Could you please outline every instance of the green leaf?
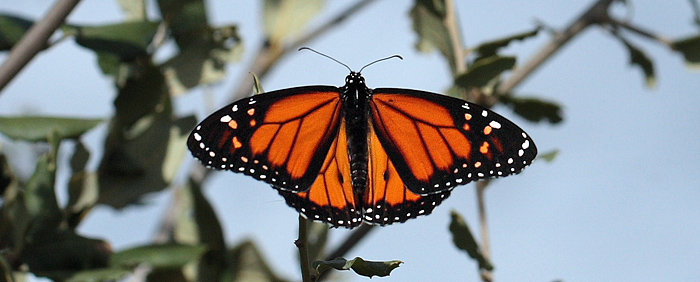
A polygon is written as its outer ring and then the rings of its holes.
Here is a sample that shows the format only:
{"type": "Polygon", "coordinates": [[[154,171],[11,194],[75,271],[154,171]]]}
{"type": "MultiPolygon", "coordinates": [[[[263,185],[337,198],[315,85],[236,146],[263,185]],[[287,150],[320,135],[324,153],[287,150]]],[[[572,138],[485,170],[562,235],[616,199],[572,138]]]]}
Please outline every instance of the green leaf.
{"type": "Polygon", "coordinates": [[[162,64],[171,95],[179,95],[194,87],[204,84],[210,84],[220,81],[225,75],[225,67],[227,63],[236,61],[240,59],[242,52],[242,46],[241,41],[238,35],[236,26],[226,26],[211,30],[207,29],[199,33],[200,38],[180,48],[180,53],[162,64]]]}
{"type": "Polygon", "coordinates": [[[255,244],[251,241],[248,240],[241,243],[229,251],[229,264],[226,273],[221,281],[256,281],[263,282],[267,281],[272,282],[281,282],[286,280],[279,278],[270,267],[255,244]]]}
{"type": "Polygon", "coordinates": [[[378,262],[376,261],[366,261],[359,257],[357,257],[349,261],[342,258],[338,258],[327,261],[314,261],[312,266],[320,273],[332,268],[338,270],[347,270],[351,269],[358,274],[366,277],[381,276],[379,277],[389,276],[392,270],[398,267],[403,262],[398,260],[378,262]]]}
{"type": "Polygon", "coordinates": [[[536,122],[545,121],[552,124],[559,124],[563,119],[561,105],[555,102],[533,97],[513,97],[512,95],[504,96],[506,95],[500,97],[500,101],[506,105],[512,108],[515,113],[530,121],[536,122]]]}
{"type": "Polygon", "coordinates": [[[12,269],[10,265],[7,261],[4,256],[0,256],[0,282],[11,282],[15,281],[15,278],[13,277],[13,273],[12,269]]]}
{"type": "Polygon", "coordinates": [[[68,203],[65,209],[67,223],[69,227],[74,228],[79,224],[82,219],[95,204],[97,202],[99,190],[97,186],[97,174],[86,171],[85,167],[89,158],[89,153],[87,149],[82,143],[78,141],[70,161],[72,174],[68,184],[68,194],[69,196],[68,203]]]}
{"type": "Polygon", "coordinates": [[[453,241],[456,247],[467,252],[469,256],[477,261],[480,269],[493,270],[493,267],[486,257],[484,257],[468,226],[460,214],[455,211],[451,211],[451,222],[449,226],[449,229],[453,237],[453,241]]]}
{"type": "Polygon", "coordinates": [[[515,57],[504,57],[496,55],[475,61],[472,65],[468,67],[466,72],[457,76],[455,79],[455,84],[463,88],[468,89],[474,87],[478,88],[486,86],[491,81],[504,72],[511,69],[515,66],[516,61],[515,57]]]}
{"type": "Polygon", "coordinates": [[[203,40],[203,36],[209,28],[206,6],[204,0],[158,0],[158,6],[163,19],[166,19],[172,35],[180,48],[182,49],[193,43],[203,40]]]}
{"type": "Polygon", "coordinates": [[[152,41],[157,31],[159,24],[158,22],[142,21],[128,21],[123,23],[95,26],[63,26],[65,32],[74,34],[77,43],[82,46],[98,53],[108,53],[116,56],[123,61],[130,61],[140,56],[144,56],[148,54],[148,48],[152,41]]]}
{"type": "Polygon", "coordinates": [[[30,238],[40,233],[45,233],[56,228],[60,224],[62,217],[61,211],[58,206],[54,188],[55,181],[56,167],[55,156],[53,157],[47,153],[40,157],[34,173],[25,186],[24,203],[29,216],[31,220],[30,228],[26,236],[30,238]]]}
{"type": "Polygon", "coordinates": [[[263,8],[263,22],[265,33],[270,44],[274,46],[282,46],[283,40],[288,37],[297,35],[310,20],[320,12],[324,5],[325,1],[321,0],[265,0],[263,8]]]}
{"type": "Polygon", "coordinates": [[[121,268],[102,268],[100,269],[94,269],[84,270],[77,272],[73,274],[68,278],[63,281],[68,282],[91,282],[114,281],[127,281],[125,280],[120,280],[131,273],[129,270],[121,268]]]}
{"type": "Polygon", "coordinates": [[[544,160],[547,162],[552,162],[558,155],[560,151],[557,149],[555,149],[548,152],[543,153],[538,155],[537,158],[539,158],[544,160]]]}
{"type": "Polygon", "coordinates": [[[684,57],[687,64],[691,67],[696,68],[700,68],[700,35],[697,35],[685,38],[673,42],[672,45],[673,49],[682,53],[684,57]]]}
{"type": "MultiPolygon", "coordinates": [[[[453,74],[456,69],[453,45],[451,44],[452,40],[449,30],[445,25],[445,21],[446,13],[444,0],[417,0],[410,12],[413,23],[412,25],[414,30],[418,36],[418,41],[416,44],[416,49],[422,52],[429,52],[434,49],[438,49],[450,65],[453,74]]],[[[462,39],[453,39],[457,41],[462,39]]]]}
{"type": "Polygon", "coordinates": [[[127,20],[132,21],[142,21],[147,19],[145,0],[117,0],[120,6],[127,16],[127,20]]]}
{"type": "Polygon", "coordinates": [[[0,132],[13,139],[34,142],[47,142],[49,135],[55,132],[59,139],[72,138],[77,138],[84,133],[103,121],[100,119],[90,119],[68,118],[50,117],[28,116],[21,117],[0,117],[0,132]]]}
{"type": "Polygon", "coordinates": [[[11,171],[4,154],[0,153],[3,169],[3,173],[8,176],[7,183],[2,194],[2,206],[0,209],[0,236],[4,240],[0,240],[0,249],[12,249],[16,250],[22,248],[25,242],[25,235],[31,223],[32,218],[26,207],[25,200],[25,190],[11,171]]]}
{"type": "Polygon", "coordinates": [[[202,193],[201,188],[196,182],[190,179],[185,186],[177,190],[177,195],[181,208],[178,215],[178,225],[175,230],[174,238],[178,243],[201,244],[207,244],[211,249],[219,251],[225,250],[225,246],[222,229],[216,214],[210,203],[202,193]],[[182,233],[184,230],[180,228],[183,226],[193,226],[193,230],[182,233]]]}
{"type": "MultiPolygon", "coordinates": [[[[184,143],[171,144],[171,132],[173,124],[172,109],[172,103],[164,83],[164,79],[157,67],[149,65],[140,70],[138,76],[131,77],[120,91],[115,101],[116,114],[110,123],[109,133],[105,141],[104,155],[99,168],[99,202],[118,208],[138,202],[144,194],[161,190],[166,188],[169,180],[165,179],[163,166],[170,145],[184,145],[184,143]]],[[[180,160],[171,159],[178,165],[180,160]]]]}
{"type": "Polygon", "coordinates": [[[118,266],[125,267],[133,267],[143,263],[151,266],[154,270],[161,269],[178,269],[182,267],[186,264],[193,261],[199,260],[204,253],[209,249],[203,245],[192,245],[168,244],[166,245],[149,245],[136,247],[121,251],[113,254],[111,258],[110,265],[114,267],[118,266]]]}
{"type": "Polygon", "coordinates": [[[174,95],[179,95],[194,87],[203,84],[210,84],[220,81],[225,75],[225,67],[227,63],[239,60],[242,53],[242,44],[235,25],[218,27],[216,28],[209,26],[207,18],[206,7],[203,0],[190,0],[186,1],[170,0],[159,0],[158,4],[162,15],[168,21],[171,33],[181,51],[162,65],[170,93],[174,95]]]}
{"type": "MultiPolygon", "coordinates": [[[[17,179],[10,166],[5,155],[0,151],[0,198],[4,195],[6,190],[12,185],[16,185],[17,179]]],[[[1,244],[0,248],[2,248],[1,244]]]]}
{"type": "MultiPolygon", "coordinates": [[[[197,281],[219,281],[225,270],[227,253],[222,229],[216,214],[206,197],[202,194],[200,186],[194,181],[190,179],[185,186],[176,190],[176,204],[173,206],[177,207],[175,224],[171,230],[165,230],[167,236],[173,238],[176,243],[195,245],[206,245],[209,250],[205,255],[205,259],[201,260],[197,267],[197,281]]],[[[182,147],[186,147],[183,142],[182,147]]]]}
{"type": "Polygon", "coordinates": [[[12,15],[6,14],[0,14],[0,51],[9,51],[23,36],[26,31],[32,26],[34,22],[30,20],[20,17],[12,15]]]}
{"type": "Polygon", "coordinates": [[[490,57],[496,55],[499,49],[508,46],[511,42],[516,41],[524,40],[537,35],[541,29],[539,26],[532,30],[527,31],[506,37],[483,43],[478,46],[474,48],[474,52],[478,53],[480,57],[490,57]]]}
{"type": "Polygon", "coordinates": [[[49,277],[55,280],[61,280],[76,271],[87,269],[107,267],[112,250],[109,244],[102,240],[89,238],[81,236],[70,230],[54,229],[52,233],[48,233],[32,242],[26,246],[22,253],[22,260],[28,264],[30,269],[35,275],[49,277]]]}
{"type": "Polygon", "coordinates": [[[630,64],[634,66],[638,66],[643,72],[645,76],[645,80],[647,87],[651,88],[655,87],[656,81],[653,64],[649,57],[640,49],[632,44],[618,33],[616,36],[625,46],[627,48],[630,55],[630,64]]]}

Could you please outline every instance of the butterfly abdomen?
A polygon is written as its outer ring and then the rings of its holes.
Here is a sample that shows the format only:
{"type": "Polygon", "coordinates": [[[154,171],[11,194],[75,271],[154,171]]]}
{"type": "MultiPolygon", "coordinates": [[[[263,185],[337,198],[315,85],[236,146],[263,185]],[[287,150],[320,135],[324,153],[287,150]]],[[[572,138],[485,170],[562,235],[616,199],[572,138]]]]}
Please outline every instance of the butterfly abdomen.
{"type": "Polygon", "coordinates": [[[369,92],[360,77],[351,74],[346,81],[346,85],[343,90],[345,113],[347,144],[350,167],[350,173],[354,195],[363,194],[367,187],[368,181],[368,114],[368,102],[369,98],[367,96],[369,92]]]}

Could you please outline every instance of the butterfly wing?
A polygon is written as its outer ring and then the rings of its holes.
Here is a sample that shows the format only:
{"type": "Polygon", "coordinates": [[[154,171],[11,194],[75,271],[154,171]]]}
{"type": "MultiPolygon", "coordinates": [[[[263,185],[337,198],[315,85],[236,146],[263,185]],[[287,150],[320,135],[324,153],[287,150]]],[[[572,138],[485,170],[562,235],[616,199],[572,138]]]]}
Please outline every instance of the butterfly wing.
{"type": "Polygon", "coordinates": [[[378,139],[395,168],[397,173],[410,190],[418,195],[441,194],[456,186],[480,179],[503,176],[518,173],[536,157],[537,150],[531,138],[520,128],[512,122],[490,110],[469,102],[443,95],[421,91],[405,89],[382,88],[373,90],[373,95],[370,103],[372,122],[378,139]]]}
{"type": "Polygon", "coordinates": [[[330,148],[337,138],[340,125],[342,104],[339,88],[330,86],[309,86],[273,91],[237,101],[213,113],[199,124],[189,136],[187,143],[191,153],[206,166],[217,169],[223,169],[245,174],[273,185],[279,189],[296,192],[307,190],[315,180],[326,159],[330,148]]]}
{"type": "Polygon", "coordinates": [[[347,139],[344,120],[342,121],[338,135],[333,141],[331,147],[326,156],[322,166],[314,182],[308,191],[296,193],[279,189],[277,190],[285,199],[288,205],[295,208],[307,218],[328,223],[335,227],[343,226],[349,228],[355,227],[361,223],[361,218],[356,199],[352,189],[349,159],[347,151],[347,139]]]}
{"type": "Polygon", "coordinates": [[[398,173],[392,161],[387,154],[382,145],[374,129],[370,125],[370,138],[368,171],[369,177],[368,190],[364,193],[363,203],[364,207],[363,212],[363,220],[368,223],[380,225],[386,225],[398,222],[404,222],[409,219],[414,218],[418,216],[430,214],[434,208],[450,195],[451,189],[428,195],[420,195],[413,192],[407,188],[398,173]]]}

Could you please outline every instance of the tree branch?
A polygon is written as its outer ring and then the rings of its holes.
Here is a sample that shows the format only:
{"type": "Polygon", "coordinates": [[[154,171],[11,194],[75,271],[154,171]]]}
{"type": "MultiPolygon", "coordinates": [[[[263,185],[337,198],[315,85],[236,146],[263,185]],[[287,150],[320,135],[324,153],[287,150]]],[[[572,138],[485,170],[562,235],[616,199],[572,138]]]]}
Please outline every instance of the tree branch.
{"type": "Polygon", "coordinates": [[[526,63],[520,67],[515,69],[509,78],[499,85],[496,92],[505,95],[511,92],[515,87],[521,83],[543,63],[559,50],[575,36],[591,25],[605,20],[608,16],[608,9],[614,0],[598,0],[562,32],[555,35],[550,42],[546,45],[526,63]]]}
{"type": "Polygon", "coordinates": [[[75,7],[79,2],[79,0],[58,0],[51,8],[41,21],[35,23],[27,32],[18,43],[13,46],[8,57],[0,67],[0,93],[4,88],[23,68],[35,55],[45,47],[48,40],[55,31],[65,20],[68,15],[75,7]]]}

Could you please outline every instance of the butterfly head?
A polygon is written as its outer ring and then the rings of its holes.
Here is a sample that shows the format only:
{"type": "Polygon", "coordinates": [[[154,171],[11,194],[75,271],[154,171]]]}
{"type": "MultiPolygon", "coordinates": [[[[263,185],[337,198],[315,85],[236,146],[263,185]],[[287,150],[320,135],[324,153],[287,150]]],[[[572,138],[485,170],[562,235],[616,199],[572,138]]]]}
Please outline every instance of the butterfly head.
{"type": "Polygon", "coordinates": [[[345,81],[346,85],[358,85],[365,86],[365,80],[361,73],[357,72],[351,71],[351,73],[347,76],[345,81]]]}

